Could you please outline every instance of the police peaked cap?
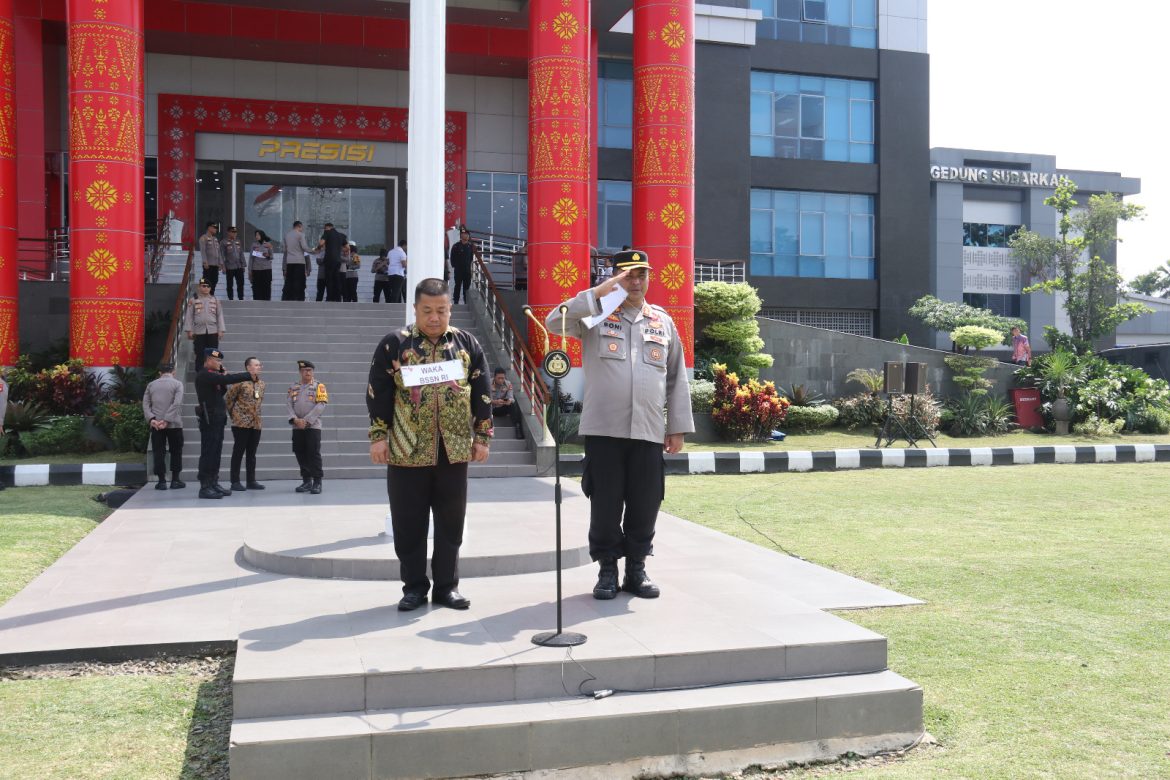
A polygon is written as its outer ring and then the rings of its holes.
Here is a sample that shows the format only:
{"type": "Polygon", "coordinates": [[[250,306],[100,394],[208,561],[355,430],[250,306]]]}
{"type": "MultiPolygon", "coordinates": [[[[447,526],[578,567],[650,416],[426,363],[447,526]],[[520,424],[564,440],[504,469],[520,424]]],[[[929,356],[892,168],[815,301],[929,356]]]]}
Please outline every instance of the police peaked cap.
{"type": "Polygon", "coordinates": [[[210,286],[210,282],[204,277],[203,277],[199,279],[198,285],[203,286],[201,285],[206,285],[210,286]]]}
{"type": "Polygon", "coordinates": [[[218,349],[209,347],[204,349],[203,353],[204,359],[211,357],[212,358],[216,358],[221,360],[225,359],[223,353],[218,349]]]}
{"type": "Polygon", "coordinates": [[[298,360],[297,363],[299,369],[303,369],[307,368],[311,369],[315,369],[315,365],[311,361],[307,360],[298,360]]]}
{"type": "Polygon", "coordinates": [[[636,268],[642,268],[651,269],[648,256],[646,253],[639,250],[627,250],[615,254],[612,259],[615,271],[624,271],[636,268]]]}

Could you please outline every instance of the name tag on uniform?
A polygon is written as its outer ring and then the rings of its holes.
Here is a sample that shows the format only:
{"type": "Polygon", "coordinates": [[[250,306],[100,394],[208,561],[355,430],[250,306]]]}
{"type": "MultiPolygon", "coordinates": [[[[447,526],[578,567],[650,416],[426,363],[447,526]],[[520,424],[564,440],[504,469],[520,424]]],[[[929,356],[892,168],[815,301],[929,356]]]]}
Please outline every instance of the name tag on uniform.
{"type": "Polygon", "coordinates": [[[466,377],[462,361],[458,360],[450,360],[437,363],[402,365],[401,370],[404,386],[411,387],[429,385],[462,380],[466,377]]]}

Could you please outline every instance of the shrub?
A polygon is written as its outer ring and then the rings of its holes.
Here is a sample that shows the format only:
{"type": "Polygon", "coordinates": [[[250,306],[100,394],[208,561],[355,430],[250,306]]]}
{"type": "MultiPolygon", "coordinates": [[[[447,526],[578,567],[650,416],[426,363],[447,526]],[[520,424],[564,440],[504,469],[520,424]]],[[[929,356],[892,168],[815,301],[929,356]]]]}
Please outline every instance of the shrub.
{"type": "Polygon", "coordinates": [[[34,403],[28,402],[24,403],[8,402],[4,424],[6,434],[2,454],[19,457],[27,454],[27,450],[23,442],[23,438],[50,425],[51,417],[43,408],[34,403]]]}
{"type": "MultiPolygon", "coordinates": [[[[941,404],[932,393],[928,392],[914,396],[902,395],[893,397],[893,412],[913,434],[918,430],[909,425],[911,406],[913,401],[914,416],[922,428],[933,435],[938,430],[941,408],[941,404]]],[[[885,419],[883,413],[882,422],[885,419]]]]}
{"type": "Polygon", "coordinates": [[[834,400],[833,405],[839,412],[838,423],[850,431],[859,428],[875,428],[882,425],[885,419],[887,406],[886,402],[876,395],[868,393],[863,393],[843,398],[834,400]]]}
{"type": "Polygon", "coordinates": [[[714,382],[704,379],[696,379],[690,381],[690,387],[691,407],[693,413],[711,414],[715,390],[715,386],[714,382]]]}
{"type": "Polygon", "coordinates": [[[839,416],[839,411],[833,406],[828,404],[816,406],[790,406],[787,411],[785,422],[786,429],[791,432],[803,432],[829,428],[835,424],[839,416]]]}
{"type": "Polygon", "coordinates": [[[61,416],[90,414],[103,394],[102,383],[95,374],[86,373],[83,360],[74,360],[35,372],[30,371],[31,362],[23,359],[10,372],[13,397],[23,401],[29,401],[41,406],[51,414],[61,416]]]}
{"type": "Polygon", "coordinates": [[[715,377],[715,394],[712,412],[712,419],[717,429],[723,437],[729,440],[767,440],[772,432],[784,422],[789,404],[787,400],[778,394],[772,381],[761,383],[753,379],[741,385],[737,375],[722,364],[712,364],[715,377]]]}
{"type": "Polygon", "coordinates": [[[882,372],[876,369],[862,368],[858,368],[849,372],[846,377],[847,381],[861,384],[865,389],[871,393],[876,393],[881,392],[884,387],[884,377],[882,372]]]}
{"type": "Polygon", "coordinates": [[[805,384],[792,384],[786,394],[791,407],[807,407],[816,406],[824,402],[823,396],[811,390],[805,384]]]}
{"type": "Polygon", "coordinates": [[[993,383],[984,376],[985,372],[996,364],[995,359],[968,355],[946,355],[943,362],[954,372],[953,381],[963,390],[965,395],[985,395],[993,383]]]}
{"type": "Polygon", "coordinates": [[[1002,340],[1008,338],[1012,327],[1020,327],[1022,332],[1027,332],[1027,323],[1021,319],[1001,317],[986,309],[981,309],[957,302],[945,302],[933,296],[927,295],[917,300],[908,313],[934,330],[950,332],[964,326],[978,326],[991,329],[1001,334],[1002,340]]]}
{"type": "Polygon", "coordinates": [[[1132,427],[1138,432],[1150,434],[1170,434],[1170,411],[1154,408],[1149,408],[1137,414],[1132,427]]]}
{"type": "Polygon", "coordinates": [[[760,368],[772,366],[772,356],[760,353],[765,344],[759,336],[759,325],[755,318],[761,306],[761,301],[754,288],[744,283],[705,282],[695,286],[696,330],[700,335],[696,344],[696,376],[703,378],[714,378],[714,365],[723,364],[731,372],[748,379],[758,378],[760,368]]]}
{"type": "Polygon", "coordinates": [[[100,405],[94,416],[94,424],[108,436],[113,443],[116,450],[128,452],[146,452],[150,431],[149,424],[143,415],[141,403],[126,403],[111,401],[100,405]]]}
{"type": "Polygon", "coordinates": [[[1123,420],[1132,431],[1152,412],[1170,413],[1170,387],[1165,380],[1151,378],[1143,369],[1123,364],[1114,364],[1098,357],[1060,351],[1036,357],[1031,365],[1016,370],[1017,381],[1022,385],[1032,382],[1039,390],[1046,407],[1063,392],[1074,412],[1074,421],[1083,421],[1093,414],[1102,419],[1123,420]]]}
{"type": "Polygon", "coordinates": [[[85,419],[79,416],[62,416],[53,418],[46,426],[22,435],[21,440],[29,456],[37,456],[87,452],[97,450],[97,446],[86,440],[84,429],[85,419]]]}
{"type": "Polygon", "coordinates": [[[1073,432],[1079,435],[1096,438],[1115,435],[1119,433],[1124,425],[1124,420],[1113,420],[1103,419],[1094,414],[1090,414],[1084,421],[1073,425],[1073,432]]]}
{"type": "Polygon", "coordinates": [[[1012,406],[1006,399],[982,394],[968,393],[955,399],[948,405],[947,424],[946,429],[951,435],[958,436],[996,435],[1009,431],[1014,425],[1014,414],[1012,406]]]}

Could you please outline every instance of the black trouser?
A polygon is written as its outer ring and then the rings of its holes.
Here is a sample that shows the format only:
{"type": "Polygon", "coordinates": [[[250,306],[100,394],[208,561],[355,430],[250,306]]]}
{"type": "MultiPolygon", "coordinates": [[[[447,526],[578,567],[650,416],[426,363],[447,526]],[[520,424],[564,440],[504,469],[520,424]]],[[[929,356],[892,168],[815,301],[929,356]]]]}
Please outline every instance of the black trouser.
{"type": "Polygon", "coordinates": [[[510,404],[498,407],[493,407],[492,411],[493,417],[509,416],[513,424],[518,427],[522,425],[522,413],[517,403],[513,402],[510,404]]]}
{"type": "Polygon", "coordinates": [[[461,292],[464,299],[468,300],[468,293],[471,281],[471,269],[469,264],[465,266],[462,264],[454,266],[453,300],[456,305],[460,302],[461,292]]]}
{"type": "Polygon", "coordinates": [[[321,454],[321,429],[305,428],[292,430],[292,448],[297,460],[302,480],[323,479],[323,470],[321,454]]]}
{"type": "Polygon", "coordinates": [[[431,514],[435,521],[434,550],[431,564],[435,597],[441,597],[456,589],[459,583],[458,562],[466,512],[468,463],[451,464],[447,458],[444,445],[440,439],[437,466],[413,467],[388,466],[387,485],[392,521],[395,551],[399,561],[404,594],[413,592],[426,595],[431,585],[426,572],[427,531],[431,514]]]}
{"type": "Polygon", "coordinates": [[[151,429],[151,445],[153,453],[153,465],[155,475],[161,479],[166,477],[166,451],[170,451],[170,472],[176,480],[182,469],[182,452],[184,441],[183,430],[179,428],[165,428],[157,430],[151,429]]]}
{"type": "Polygon", "coordinates": [[[239,482],[241,460],[246,457],[246,481],[250,483],[256,481],[256,452],[262,434],[262,429],[231,426],[234,441],[231,459],[231,482],[239,482]]]}
{"type": "Polygon", "coordinates": [[[353,277],[345,276],[343,283],[343,300],[347,302],[357,302],[357,295],[358,277],[353,277]]]}
{"type": "Polygon", "coordinates": [[[405,298],[406,276],[393,274],[389,276],[389,294],[388,301],[396,303],[405,302],[405,298]]]}
{"type": "Polygon", "coordinates": [[[203,353],[206,348],[218,348],[219,344],[219,338],[218,333],[212,333],[208,334],[194,334],[195,366],[202,366],[204,358],[203,353]]]}
{"type": "Polygon", "coordinates": [[[255,270],[251,272],[251,283],[253,300],[271,300],[272,280],[273,273],[271,269],[264,270],[255,270]]]}
{"type": "Polygon", "coordinates": [[[339,302],[342,301],[342,290],[344,279],[344,275],[339,261],[326,261],[319,273],[323,273],[325,278],[326,300],[339,302]]]}
{"type": "Polygon", "coordinates": [[[285,266],[285,279],[282,294],[282,300],[295,301],[305,301],[306,271],[305,264],[292,262],[285,266]]]}
{"type": "Polygon", "coordinates": [[[202,487],[218,482],[226,417],[226,412],[221,411],[212,414],[207,423],[200,422],[201,441],[198,477],[202,487]]]}
{"type": "Polygon", "coordinates": [[[244,268],[237,269],[228,269],[225,271],[227,296],[229,300],[233,300],[233,288],[238,294],[236,297],[240,300],[244,300],[244,268]]]}
{"type": "Polygon", "coordinates": [[[378,303],[382,298],[386,303],[396,302],[393,297],[391,283],[389,280],[381,280],[375,279],[374,285],[372,302],[378,303]]]}
{"type": "Polygon", "coordinates": [[[218,266],[209,266],[203,270],[203,277],[208,282],[210,289],[210,293],[214,296],[219,277],[219,270],[218,266]]]}
{"type": "Polygon", "coordinates": [[[656,519],[664,494],[664,463],[662,442],[595,436],[586,436],[582,488],[591,501],[589,540],[591,559],[596,560],[624,557],[641,558],[652,553],[656,519]]]}

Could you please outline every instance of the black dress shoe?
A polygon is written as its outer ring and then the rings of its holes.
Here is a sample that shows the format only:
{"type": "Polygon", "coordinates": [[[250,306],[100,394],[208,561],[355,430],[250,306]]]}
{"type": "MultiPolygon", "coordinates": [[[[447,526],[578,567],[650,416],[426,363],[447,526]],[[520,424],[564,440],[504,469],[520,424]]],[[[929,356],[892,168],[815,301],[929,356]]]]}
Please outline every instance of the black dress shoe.
{"type": "Polygon", "coordinates": [[[443,595],[435,595],[433,601],[436,606],[441,606],[459,610],[465,610],[469,608],[471,604],[470,600],[464,597],[455,589],[443,595]]]}
{"type": "Polygon", "coordinates": [[[424,605],[427,600],[427,596],[423,594],[411,592],[412,593],[406,593],[398,603],[398,611],[412,611],[424,605]]]}
{"type": "Polygon", "coordinates": [[[176,478],[173,478],[170,484],[170,489],[182,489],[186,487],[186,483],[176,478]]]}
{"type": "Polygon", "coordinates": [[[246,490],[243,484],[238,481],[233,481],[230,486],[232,491],[245,492],[246,490]]]}
{"type": "Polygon", "coordinates": [[[304,493],[309,491],[312,487],[312,482],[309,480],[305,480],[303,483],[295,488],[295,492],[300,493],[304,493]]]}
{"type": "Polygon", "coordinates": [[[160,479],[157,483],[155,489],[158,490],[167,490],[168,486],[165,479],[160,479]]]}
{"type": "Polygon", "coordinates": [[[263,490],[267,488],[264,485],[254,480],[247,481],[246,488],[249,490],[263,490]]]}
{"type": "Polygon", "coordinates": [[[220,499],[224,498],[224,495],[213,487],[206,487],[199,489],[198,498],[203,499],[220,499]]]}
{"type": "Polygon", "coordinates": [[[231,495],[232,493],[231,489],[226,488],[216,481],[212,486],[216,490],[217,490],[221,493],[226,497],[231,495]]]}

